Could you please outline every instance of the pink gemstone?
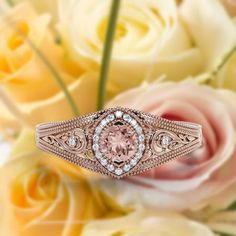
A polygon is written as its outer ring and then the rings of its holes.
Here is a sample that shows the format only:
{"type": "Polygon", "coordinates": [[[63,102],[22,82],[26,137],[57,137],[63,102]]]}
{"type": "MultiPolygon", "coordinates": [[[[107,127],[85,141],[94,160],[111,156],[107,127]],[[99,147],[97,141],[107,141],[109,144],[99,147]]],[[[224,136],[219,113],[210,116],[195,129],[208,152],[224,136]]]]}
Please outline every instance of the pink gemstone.
{"type": "Polygon", "coordinates": [[[137,136],[133,128],[127,125],[113,125],[108,127],[107,127],[102,134],[101,139],[101,151],[109,158],[113,160],[111,161],[125,161],[131,158],[135,153],[137,149],[137,136]]]}

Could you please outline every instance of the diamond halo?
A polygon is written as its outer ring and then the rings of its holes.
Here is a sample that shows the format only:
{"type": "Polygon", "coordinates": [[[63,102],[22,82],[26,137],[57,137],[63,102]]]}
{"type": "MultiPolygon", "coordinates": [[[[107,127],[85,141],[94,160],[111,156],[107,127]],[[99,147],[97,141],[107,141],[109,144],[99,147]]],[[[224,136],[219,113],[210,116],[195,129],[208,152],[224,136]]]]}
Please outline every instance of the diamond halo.
{"type": "Polygon", "coordinates": [[[102,166],[104,168],[116,177],[120,177],[126,174],[133,168],[138,164],[143,155],[145,151],[145,136],[142,128],[139,124],[138,120],[132,115],[120,110],[109,112],[102,120],[101,119],[95,128],[93,136],[93,141],[92,148],[94,153],[97,160],[102,166]]]}

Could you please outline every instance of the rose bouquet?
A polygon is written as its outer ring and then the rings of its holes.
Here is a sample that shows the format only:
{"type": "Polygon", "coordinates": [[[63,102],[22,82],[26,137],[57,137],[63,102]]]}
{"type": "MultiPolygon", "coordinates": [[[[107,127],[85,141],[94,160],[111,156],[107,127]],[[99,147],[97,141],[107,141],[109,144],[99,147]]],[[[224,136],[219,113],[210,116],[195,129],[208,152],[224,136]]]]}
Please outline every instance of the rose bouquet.
{"type": "MultiPolygon", "coordinates": [[[[11,151],[1,167],[0,174],[0,236],[20,235],[25,236],[46,234],[50,236],[97,235],[105,236],[120,235],[221,236],[236,236],[236,58],[236,4],[234,0],[90,0],[44,0],[40,1],[0,0],[0,129],[2,140],[11,146],[11,151]],[[36,124],[53,120],[65,120],[104,108],[118,106],[137,109],[173,120],[189,121],[201,124],[203,129],[203,146],[189,155],[154,168],[139,175],[118,180],[96,174],[42,152],[35,146],[34,129],[36,124]]],[[[3,160],[3,148],[0,156],[3,160]]]]}

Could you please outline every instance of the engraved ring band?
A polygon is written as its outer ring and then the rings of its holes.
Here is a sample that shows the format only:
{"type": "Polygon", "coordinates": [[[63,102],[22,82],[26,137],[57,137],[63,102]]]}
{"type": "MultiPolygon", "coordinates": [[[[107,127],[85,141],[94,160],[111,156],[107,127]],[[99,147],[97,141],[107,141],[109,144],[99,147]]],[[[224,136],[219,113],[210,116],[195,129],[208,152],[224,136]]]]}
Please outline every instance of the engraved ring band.
{"type": "Polygon", "coordinates": [[[71,120],[67,121],[45,123],[37,125],[36,130],[36,143],[39,148],[51,154],[54,154],[63,159],[79,166],[101,174],[108,175],[115,178],[121,178],[127,176],[136,175],[169,161],[192,152],[202,145],[202,130],[201,125],[188,122],[174,121],[136,110],[119,107],[101,110],[97,112],[75,118],[71,120]]]}

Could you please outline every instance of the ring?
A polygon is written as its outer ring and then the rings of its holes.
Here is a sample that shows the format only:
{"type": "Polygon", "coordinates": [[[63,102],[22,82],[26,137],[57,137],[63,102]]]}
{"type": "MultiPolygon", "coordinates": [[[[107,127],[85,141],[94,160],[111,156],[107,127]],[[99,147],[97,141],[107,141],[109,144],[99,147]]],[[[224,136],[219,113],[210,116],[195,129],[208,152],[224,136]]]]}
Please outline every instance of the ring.
{"type": "Polygon", "coordinates": [[[202,130],[201,125],[188,122],[174,121],[166,119],[136,110],[118,107],[103,110],[66,121],[45,123],[37,125],[36,130],[36,143],[39,148],[51,154],[55,154],[59,157],[79,166],[101,174],[108,175],[117,178],[121,178],[127,176],[135,175],[174,159],[187,154],[199,148],[202,144],[202,130]]]}

